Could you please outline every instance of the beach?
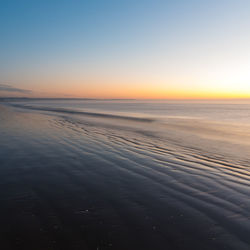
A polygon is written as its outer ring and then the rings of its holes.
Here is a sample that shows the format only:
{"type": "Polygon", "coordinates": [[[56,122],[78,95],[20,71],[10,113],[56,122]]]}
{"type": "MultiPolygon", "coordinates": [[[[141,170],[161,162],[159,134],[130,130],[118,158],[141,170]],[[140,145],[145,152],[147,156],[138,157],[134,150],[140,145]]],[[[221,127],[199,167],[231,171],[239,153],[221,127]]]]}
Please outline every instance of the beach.
{"type": "Polygon", "coordinates": [[[0,226],[1,248],[7,250],[48,250],[108,249],[123,250],[153,249],[158,250],[192,249],[203,250],[216,249],[248,250],[250,245],[250,132],[249,117],[245,116],[250,109],[250,103],[200,103],[137,101],[58,100],[0,102],[0,226]]]}

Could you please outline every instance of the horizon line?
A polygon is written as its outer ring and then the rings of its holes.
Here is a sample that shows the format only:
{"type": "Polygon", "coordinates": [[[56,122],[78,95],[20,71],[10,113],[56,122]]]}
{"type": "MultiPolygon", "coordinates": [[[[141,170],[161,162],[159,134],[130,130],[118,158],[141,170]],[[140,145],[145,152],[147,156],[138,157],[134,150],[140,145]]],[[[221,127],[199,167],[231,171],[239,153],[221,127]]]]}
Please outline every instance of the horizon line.
{"type": "Polygon", "coordinates": [[[199,100],[207,100],[205,101],[214,100],[250,100],[250,97],[225,97],[219,98],[215,97],[207,98],[98,98],[78,97],[24,97],[16,96],[18,97],[10,96],[0,96],[0,98],[1,100],[6,99],[16,99],[43,100],[87,100],[170,100],[168,101],[175,100],[199,100]]]}

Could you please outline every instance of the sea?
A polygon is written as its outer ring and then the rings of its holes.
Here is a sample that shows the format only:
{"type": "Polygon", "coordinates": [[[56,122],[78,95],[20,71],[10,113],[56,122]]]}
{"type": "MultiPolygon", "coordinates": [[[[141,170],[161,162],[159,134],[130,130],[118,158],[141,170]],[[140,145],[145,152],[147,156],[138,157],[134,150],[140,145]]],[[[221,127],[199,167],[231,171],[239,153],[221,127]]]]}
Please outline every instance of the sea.
{"type": "Polygon", "coordinates": [[[49,99],[1,98],[0,105],[0,239],[1,250],[101,250],[105,249],[126,250],[250,250],[250,100],[153,100],[49,99]]]}

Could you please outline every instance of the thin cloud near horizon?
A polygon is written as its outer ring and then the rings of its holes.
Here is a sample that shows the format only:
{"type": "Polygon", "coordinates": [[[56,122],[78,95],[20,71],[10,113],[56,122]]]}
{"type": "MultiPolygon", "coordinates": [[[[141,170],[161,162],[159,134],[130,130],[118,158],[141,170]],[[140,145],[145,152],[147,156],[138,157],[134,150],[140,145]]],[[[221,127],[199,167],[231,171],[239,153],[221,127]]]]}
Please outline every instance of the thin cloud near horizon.
{"type": "Polygon", "coordinates": [[[8,92],[23,93],[29,94],[33,92],[30,90],[25,89],[17,88],[13,86],[8,84],[4,84],[0,83],[0,91],[8,92]]]}

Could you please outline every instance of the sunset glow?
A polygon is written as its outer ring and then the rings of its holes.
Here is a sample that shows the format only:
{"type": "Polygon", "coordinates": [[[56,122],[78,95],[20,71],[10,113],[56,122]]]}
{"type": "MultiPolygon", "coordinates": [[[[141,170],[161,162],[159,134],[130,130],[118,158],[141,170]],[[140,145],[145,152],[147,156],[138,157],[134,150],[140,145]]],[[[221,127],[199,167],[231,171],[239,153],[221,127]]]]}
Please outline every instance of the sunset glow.
{"type": "Polygon", "coordinates": [[[5,25],[1,27],[0,90],[0,96],[56,97],[107,98],[168,98],[172,99],[227,98],[250,98],[250,32],[249,1],[238,1],[230,0],[228,1],[157,1],[143,1],[120,3],[109,1],[105,4],[99,1],[84,3],[76,1],[66,1],[62,3],[58,1],[44,1],[38,6],[29,5],[27,0],[22,3],[17,1],[13,4],[6,2],[1,10],[0,20],[5,25]],[[25,91],[12,91],[20,89],[25,91]]]}

